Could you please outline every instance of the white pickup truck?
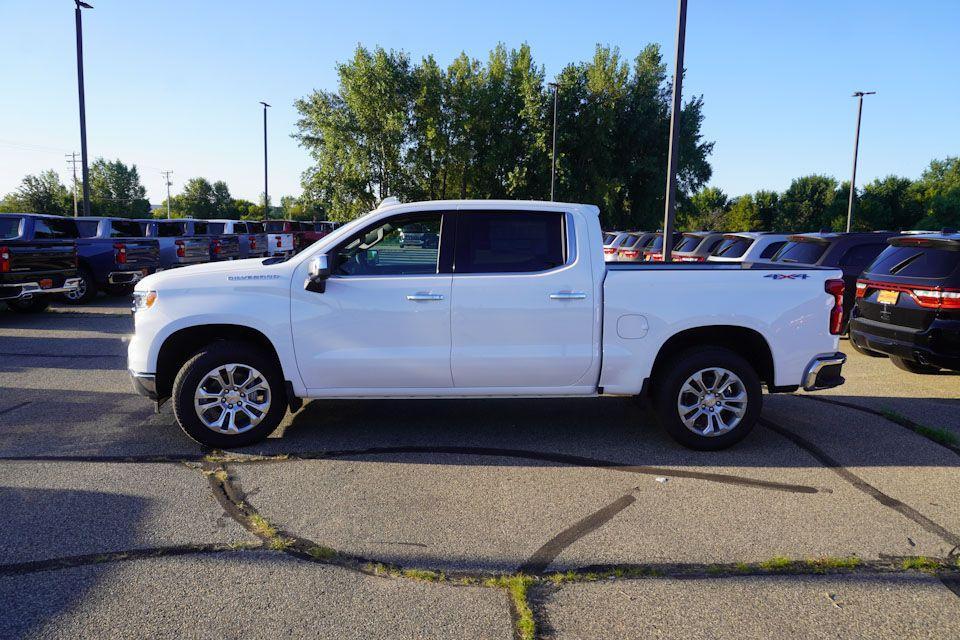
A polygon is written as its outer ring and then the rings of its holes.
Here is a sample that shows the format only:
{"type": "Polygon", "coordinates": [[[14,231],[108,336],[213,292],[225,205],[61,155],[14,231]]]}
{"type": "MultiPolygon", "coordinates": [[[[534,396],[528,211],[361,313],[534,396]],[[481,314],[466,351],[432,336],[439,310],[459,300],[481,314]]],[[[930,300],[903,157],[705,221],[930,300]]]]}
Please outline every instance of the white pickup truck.
{"type": "Polygon", "coordinates": [[[292,258],[255,259],[187,267],[148,276],[137,284],[134,298],[135,334],[129,343],[129,368],[136,391],[160,403],[172,397],[175,418],[186,433],[200,443],[222,449],[250,444],[269,436],[286,414],[311,398],[386,398],[651,396],[664,428],[682,444],[699,449],[722,449],[742,439],[755,424],[761,409],[763,384],[771,393],[839,386],[845,356],[838,352],[843,293],[840,270],[773,265],[690,263],[605,263],[597,207],[579,204],[505,201],[438,201],[384,206],[338,229],[292,258]],[[411,224],[437,233],[439,246],[400,246],[399,236],[411,224]]]}

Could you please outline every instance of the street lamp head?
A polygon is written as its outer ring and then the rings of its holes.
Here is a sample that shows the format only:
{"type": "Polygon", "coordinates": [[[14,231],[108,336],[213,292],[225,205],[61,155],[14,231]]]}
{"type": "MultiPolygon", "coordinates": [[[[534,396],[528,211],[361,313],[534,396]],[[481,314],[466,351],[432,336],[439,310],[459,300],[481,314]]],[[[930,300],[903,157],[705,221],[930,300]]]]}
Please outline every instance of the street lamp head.
{"type": "Polygon", "coordinates": [[[79,8],[92,9],[95,8],[91,5],[87,3],[80,0],[75,0],[78,9],[79,8]]]}
{"type": "Polygon", "coordinates": [[[872,95],[876,94],[876,91],[862,92],[864,91],[858,91],[853,93],[851,97],[861,97],[867,95],[872,95]]]}
{"type": "Polygon", "coordinates": [[[263,101],[260,101],[260,105],[261,104],[265,107],[263,108],[271,107],[271,105],[263,101]]]}

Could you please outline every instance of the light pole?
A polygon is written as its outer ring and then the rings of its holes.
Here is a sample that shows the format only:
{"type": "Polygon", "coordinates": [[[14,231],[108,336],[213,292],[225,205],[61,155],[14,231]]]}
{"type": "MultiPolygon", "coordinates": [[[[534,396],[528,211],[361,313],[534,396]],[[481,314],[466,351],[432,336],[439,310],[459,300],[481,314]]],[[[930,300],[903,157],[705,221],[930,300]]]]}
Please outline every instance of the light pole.
{"type": "Polygon", "coordinates": [[[557,113],[558,91],[558,84],[555,82],[551,82],[547,85],[553,88],[554,99],[553,110],[553,134],[552,151],[551,174],[550,201],[555,201],[555,186],[556,164],[557,142],[557,113]]]}
{"type": "Polygon", "coordinates": [[[84,215],[91,216],[90,205],[88,163],[85,114],[84,79],[83,66],[82,31],[81,9],[93,9],[92,5],[80,0],[75,0],[75,16],[78,84],[81,145],[83,203],[84,215]]]}
{"type": "Polygon", "coordinates": [[[170,180],[170,176],[173,172],[169,170],[161,171],[161,173],[164,177],[167,194],[166,204],[167,214],[167,219],[171,219],[170,187],[172,186],[172,182],[170,180]]]}
{"type": "Polygon", "coordinates": [[[669,263],[672,259],[672,243],[676,205],[676,174],[679,152],[678,139],[680,127],[680,119],[684,57],[687,4],[687,0],[679,0],[674,80],[672,90],[672,106],[668,158],[667,180],[665,198],[665,208],[663,230],[663,261],[669,263]]]}
{"type": "Polygon", "coordinates": [[[848,212],[846,230],[849,234],[851,230],[855,198],[855,187],[858,153],[861,118],[862,114],[863,98],[866,95],[875,95],[875,91],[866,92],[858,91],[851,96],[858,98],[858,106],[853,161],[853,165],[848,205],[848,212]]]}
{"type": "Polygon", "coordinates": [[[264,101],[259,101],[263,106],[263,129],[264,151],[264,200],[265,204],[264,209],[264,221],[269,217],[268,175],[267,142],[267,109],[272,106],[264,101]]]}

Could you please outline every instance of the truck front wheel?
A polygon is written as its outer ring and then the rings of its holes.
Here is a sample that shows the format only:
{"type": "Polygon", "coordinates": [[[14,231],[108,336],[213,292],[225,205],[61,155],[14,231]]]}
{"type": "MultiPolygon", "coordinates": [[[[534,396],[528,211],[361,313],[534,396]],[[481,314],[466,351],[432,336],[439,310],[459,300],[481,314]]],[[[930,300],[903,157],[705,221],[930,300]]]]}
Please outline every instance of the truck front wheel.
{"type": "Polygon", "coordinates": [[[174,416],[184,432],[198,443],[211,447],[224,449],[248,445],[265,439],[276,429],[286,412],[287,404],[281,373],[274,360],[255,347],[244,343],[224,341],[210,344],[187,361],[176,376],[172,392],[174,416]]]}
{"type": "Polygon", "coordinates": [[[722,347],[687,349],[671,359],[665,366],[660,380],[654,380],[654,398],[659,419],[668,434],[684,446],[699,450],[720,450],[733,445],[748,435],[759,417],[762,404],[762,391],[759,377],[751,365],[737,353],[722,347]]]}

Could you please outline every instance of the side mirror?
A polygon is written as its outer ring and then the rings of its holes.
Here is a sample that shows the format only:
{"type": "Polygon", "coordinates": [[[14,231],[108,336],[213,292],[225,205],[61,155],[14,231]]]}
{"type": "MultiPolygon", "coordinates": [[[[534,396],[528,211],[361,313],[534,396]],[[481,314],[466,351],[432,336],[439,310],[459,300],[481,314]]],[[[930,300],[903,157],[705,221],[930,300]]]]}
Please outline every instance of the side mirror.
{"type": "Polygon", "coordinates": [[[326,280],[330,277],[330,272],[328,264],[328,257],[325,253],[313,258],[309,266],[308,277],[303,285],[305,290],[317,293],[325,293],[326,280]]]}

